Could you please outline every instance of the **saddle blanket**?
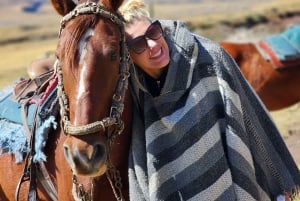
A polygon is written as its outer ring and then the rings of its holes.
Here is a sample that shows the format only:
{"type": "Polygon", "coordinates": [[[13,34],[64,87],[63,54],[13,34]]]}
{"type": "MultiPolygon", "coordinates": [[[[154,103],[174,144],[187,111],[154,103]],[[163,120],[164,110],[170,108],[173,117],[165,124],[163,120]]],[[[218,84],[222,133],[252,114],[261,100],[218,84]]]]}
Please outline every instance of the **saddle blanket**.
{"type": "MultiPolygon", "coordinates": [[[[1,100],[0,101],[0,118],[4,118],[9,121],[17,124],[21,124],[23,123],[21,113],[21,105],[18,103],[12,100],[13,93],[11,92],[7,94],[6,94],[4,98],[1,100]]],[[[28,117],[29,117],[27,121],[29,127],[33,126],[32,125],[34,113],[35,107],[36,109],[36,104],[30,104],[28,107],[28,117]]]]}
{"type": "MultiPolygon", "coordinates": [[[[22,108],[21,104],[12,100],[13,92],[13,86],[9,86],[0,91],[0,155],[6,153],[10,153],[15,155],[16,161],[17,163],[23,160],[24,153],[28,153],[30,150],[29,140],[24,127],[22,117],[22,108]]],[[[34,161],[37,162],[42,161],[46,161],[46,156],[43,152],[49,132],[57,127],[57,123],[55,118],[59,110],[59,106],[56,93],[58,88],[51,86],[51,91],[47,92],[48,93],[47,97],[40,107],[36,104],[30,104],[27,110],[27,124],[30,130],[33,124],[33,121],[36,121],[35,140],[35,152],[34,161]],[[36,117],[34,114],[36,109],[38,111],[36,117]]]]}
{"type": "Polygon", "coordinates": [[[259,40],[258,46],[267,54],[263,54],[266,58],[267,60],[271,60],[275,66],[279,68],[287,66],[292,66],[300,63],[300,25],[294,25],[282,33],[269,36],[260,41],[259,40]]]}

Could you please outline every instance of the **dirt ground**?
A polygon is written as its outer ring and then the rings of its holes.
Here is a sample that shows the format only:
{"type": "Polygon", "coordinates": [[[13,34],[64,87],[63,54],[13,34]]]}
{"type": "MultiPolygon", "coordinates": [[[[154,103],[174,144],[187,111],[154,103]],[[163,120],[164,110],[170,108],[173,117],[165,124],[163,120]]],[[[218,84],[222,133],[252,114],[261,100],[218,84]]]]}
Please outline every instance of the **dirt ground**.
{"type": "Polygon", "coordinates": [[[298,130],[298,132],[291,135],[286,139],[285,138],[285,142],[293,157],[299,168],[300,168],[300,133],[298,130]]]}

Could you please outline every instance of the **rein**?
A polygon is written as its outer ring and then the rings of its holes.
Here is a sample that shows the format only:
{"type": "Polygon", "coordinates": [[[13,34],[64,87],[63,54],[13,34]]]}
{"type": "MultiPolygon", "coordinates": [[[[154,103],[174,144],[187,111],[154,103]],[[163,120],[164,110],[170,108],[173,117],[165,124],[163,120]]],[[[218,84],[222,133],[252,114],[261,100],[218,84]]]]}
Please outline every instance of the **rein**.
{"type": "Polygon", "coordinates": [[[36,162],[34,161],[35,149],[36,131],[38,127],[40,119],[37,117],[40,116],[42,118],[47,116],[46,110],[50,111],[55,112],[55,100],[51,99],[50,95],[46,92],[48,88],[51,84],[50,83],[53,78],[53,70],[48,72],[28,81],[18,83],[15,87],[15,95],[14,99],[21,105],[22,122],[25,129],[26,136],[31,150],[26,154],[25,165],[24,163],[23,173],[17,185],[15,193],[15,201],[20,201],[20,196],[21,188],[25,182],[29,182],[29,187],[28,191],[27,200],[34,201],[38,200],[37,187],[37,179],[41,185],[47,193],[51,200],[57,201],[57,192],[43,161],[36,162]],[[32,126],[29,126],[28,122],[30,115],[28,115],[29,105],[33,103],[36,104],[34,111],[33,117],[30,117],[33,119],[32,126]],[[44,105],[47,101],[51,102],[52,101],[51,105],[44,105]]]}
{"type": "MultiPolygon", "coordinates": [[[[69,119],[69,109],[68,98],[64,90],[62,70],[61,68],[60,61],[57,59],[54,67],[58,76],[58,89],[57,94],[59,98],[60,110],[62,121],[61,120],[62,127],[65,133],[70,135],[77,136],[85,135],[102,131],[106,133],[108,138],[107,141],[108,155],[106,161],[108,169],[106,174],[117,200],[124,200],[121,190],[122,186],[120,174],[113,165],[110,158],[110,151],[114,140],[117,135],[121,134],[124,128],[124,124],[120,117],[124,108],[124,97],[128,86],[129,68],[131,62],[125,41],[125,33],[124,20],[119,13],[115,14],[111,12],[102,4],[91,2],[86,2],[75,7],[75,9],[63,17],[61,21],[61,25],[59,33],[60,36],[67,22],[80,15],[91,14],[99,15],[108,19],[119,26],[121,34],[121,58],[119,68],[119,78],[112,100],[109,117],[106,117],[101,120],[87,124],[88,125],[77,126],[72,124],[69,119]],[[112,134],[108,135],[111,126],[115,126],[112,134]]],[[[73,177],[73,190],[78,188],[83,191],[79,184],[75,183],[73,177]]],[[[81,195],[75,197],[81,197],[81,200],[90,200],[85,197],[92,197],[92,195],[88,196],[79,196],[81,195]]],[[[83,193],[87,195],[87,192],[83,193]]]]}

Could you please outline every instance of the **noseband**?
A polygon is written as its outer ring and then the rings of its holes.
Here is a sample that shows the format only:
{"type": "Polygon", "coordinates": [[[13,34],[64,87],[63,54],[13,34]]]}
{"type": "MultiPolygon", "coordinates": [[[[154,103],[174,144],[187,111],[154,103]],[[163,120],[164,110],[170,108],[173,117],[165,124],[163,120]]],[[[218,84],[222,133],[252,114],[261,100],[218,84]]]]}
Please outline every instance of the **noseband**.
{"type": "MultiPolygon", "coordinates": [[[[78,126],[74,125],[70,122],[69,115],[70,110],[69,109],[68,98],[64,90],[63,81],[63,77],[60,62],[58,58],[54,66],[56,70],[58,79],[58,89],[57,91],[59,100],[62,128],[65,134],[73,135],[76,136],[85,135],[102,131],[108,132],[108,127],[114,126],[114,130],[108,135],[107,144],[108,152],[110,151],[114,138],[122,132],[124,128],[124,124],[121,117],[124,107],[124,103],[125,93],[128,87],[129,67],[132,64],[125,41],[125,29],[124,20],[119,13],[115,14],[111,12],[102,4],[91,2],[87,2],[77,6],[75,9],[63,17],[61,21],[61,25],[59,35],[60,36],[67,22],[80,15],[91,14],[99,15],[110,20],[119,26],[121,37],[121,47],[120,45],[121,58],[119,68],[119,76],[118,81],[112,100],[109,117],[106,117],[101,120],[84,125],[78,126]]],[[[109,181],[115,196],[117,200],[124,200],[124,198],[121,191],[122,185],[120,174],[118,170],[113,165],[110,158],[110,153],[108,153],[106,158],[107,168],[106,175],[109,181]]],[[[90,195],[82,189],[80,185],[77,184],[75,174],[73,180],[73,190],[79,188],[79,197],[82,200],[92,200],[92,193],[90,195]]],[[[74,198],[78,196],[73,194],[74,198]]]]}
{"type": "Polygon", "coordinates": [[[115,131],[117,135],[123,131],[124,127],[123,122],[120,118],[123,111],[124,105],[124,99],[126,90],[128,86],[129,68],[129,61],[130,59],[127,48],[125,44],[125,34],[124,21],[120,14],[115,14],[107,10],[103,5],[92,2],[88,2],[79,5],[72,11],[62,18],[61,22],[61,26],[59,34],[60,35],[65,26],[65,23],[69,21],[79,15],[87,14],[91,14],[100,15],[111,20],[111,21],[119,26],[121,34],[121,59],[119,69],[119,77],[117,86],[114,94],[112,98],[112,104],[110,110],[110,116],[98,121],[85,125],[80,126],[76,126],[71,123],[69,119],[69,112],[68,99],[66,93],[64,92],[62,71],[59,62],[56,62],[56,66],[58,77],[58,93],[59,101],[61,109],[60,111],[62,119],[62,126],[65,134],[74,135],[84,135],[94,133],[101,131],[105,131],[109,127],[115,125],[116,127],[115,131]]]}

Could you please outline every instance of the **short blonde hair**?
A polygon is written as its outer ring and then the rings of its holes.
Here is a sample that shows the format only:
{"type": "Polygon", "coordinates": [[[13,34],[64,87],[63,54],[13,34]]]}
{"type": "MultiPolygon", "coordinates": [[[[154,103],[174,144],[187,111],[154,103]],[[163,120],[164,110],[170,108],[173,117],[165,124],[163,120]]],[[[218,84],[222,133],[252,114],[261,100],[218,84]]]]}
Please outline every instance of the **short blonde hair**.
{"type": "Polygon", "coordinates": [[[146,5],[142,0],[129,0],[119,8],[120,12],[123,16],[127,24],[131,24],[136,20],[145,19],[149,19],[147,20],[151,21],[150,15],[146,5]]]}

